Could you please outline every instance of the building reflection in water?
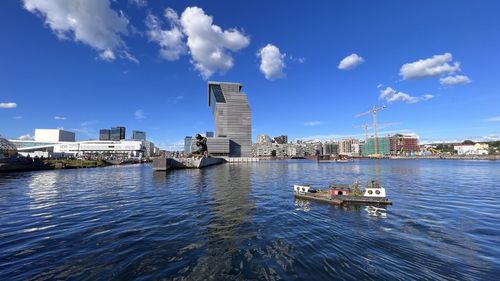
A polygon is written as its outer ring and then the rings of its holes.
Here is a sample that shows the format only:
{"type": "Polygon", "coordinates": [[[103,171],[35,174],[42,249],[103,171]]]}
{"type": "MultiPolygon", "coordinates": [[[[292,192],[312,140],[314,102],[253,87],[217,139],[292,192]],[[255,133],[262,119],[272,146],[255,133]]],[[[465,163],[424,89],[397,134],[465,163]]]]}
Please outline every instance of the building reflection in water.
{"type": "Polygon", "coordinates": [[[56,171],[45,171],[43,172],[33,173],[30,180],[28,184],[28,189],[27,194],[31,200],[29,205],[29,209],[46,209],[54,205],[56,200],[54,200],[59,193],[56,185],[58,182],[60,172],[56,171]]]}
{"type": "Polygon", "coordinates": [[[211,217],[206,230],[206,255],[200,257],[192,269],[187,279],[207,280],[211,277],[224,275],[229,276],[234,276],[240,274],[240,263],[243,258],[238,256],[241,248],[246,240],[250,239],[256,235],[251,227],[252,211],[255,206],[251,199],[251,166],[227,164],[215,167],[210,172],[211,177],[204,177],[213,182],[209,185],[214,188],[211,190],[212,202],[209,207],[209,211],[211,217]]]}

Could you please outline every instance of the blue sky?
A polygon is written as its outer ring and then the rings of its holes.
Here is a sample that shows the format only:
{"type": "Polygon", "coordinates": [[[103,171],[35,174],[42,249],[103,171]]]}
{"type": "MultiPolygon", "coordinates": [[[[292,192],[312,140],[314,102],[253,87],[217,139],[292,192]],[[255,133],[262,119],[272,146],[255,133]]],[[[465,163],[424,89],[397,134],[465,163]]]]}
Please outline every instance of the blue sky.
{"type": "Polygon", "coordinates": [[[415,133],[423,140],[490,139],[500,138],[500,72],[496,68],[500,62],[500,1],[494,1],[234,1],[56,0],[52,1],[13,0],[0,2],[1,38],[0,50],[0,134],[13,138],[33,134],[35,128],[63,128],[75,131],[80,140],[98,138],[98,129],[121,125],[127,126],[128,134],[134,129],[147,131],[149,138],[162,147],[177,143],[185,136],[214,129],[206,94],[207,80],[240,82],[249,99],[253,115],[253,140],[259,134],[288,134],[290,139],[337,138],[352,135],[362,138],[363,131],[352,126],[372,121],[370,116],[352,118],[356,114],[366,111],[374,105],[385,105],[386,109],[379,114],[379,123],[392,123],[380,131],[415,133]]]}

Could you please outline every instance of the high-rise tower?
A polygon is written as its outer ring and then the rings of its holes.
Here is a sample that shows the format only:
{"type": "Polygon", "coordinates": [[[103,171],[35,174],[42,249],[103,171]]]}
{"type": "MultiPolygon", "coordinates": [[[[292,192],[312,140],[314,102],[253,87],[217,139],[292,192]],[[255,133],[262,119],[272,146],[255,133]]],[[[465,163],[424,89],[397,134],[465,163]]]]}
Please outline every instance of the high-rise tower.
{"type": "Polygon", "coordinates": [[[246,94],[241,91],[242,85],[238,83],[216,82],[208,82],[208,105],[211,107],[214,118],[215,126],[215,138],[222,138],[227,137],[229,140],[229,157],[251,157],[251,148],[252,144],[251,135],[251,113],[246,94]]]}

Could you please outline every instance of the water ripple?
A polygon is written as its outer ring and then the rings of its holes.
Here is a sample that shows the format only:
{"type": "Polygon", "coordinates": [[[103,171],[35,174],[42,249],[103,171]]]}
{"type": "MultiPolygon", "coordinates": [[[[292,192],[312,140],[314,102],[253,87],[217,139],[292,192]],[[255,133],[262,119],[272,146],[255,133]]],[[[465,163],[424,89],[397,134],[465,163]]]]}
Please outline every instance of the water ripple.
{"type": "Polygon", "coordinates": [[[314,280],[493,280],[500,272],[500,199],[495,194],[499,192],[500,163],[494,162],[377,160],[322,164],[311,161],[285,161],[252,163],[239,165],[228,164],[201,170],[181,170],[165,174],[152,172],[148,165],[11,174],[0,174],[0,280],[42,280],[61,279],[106,280],[138,279],[143,280],[314,280]],[[385,216],[372,217],[362,206],[341,207],[294,199],[290,189],[294,183],[307,183],[325,187],[331,182],[351,182],[356,178],[363,182],[376,178],[386,187],[394,205],[389,207],[385,216]]]}

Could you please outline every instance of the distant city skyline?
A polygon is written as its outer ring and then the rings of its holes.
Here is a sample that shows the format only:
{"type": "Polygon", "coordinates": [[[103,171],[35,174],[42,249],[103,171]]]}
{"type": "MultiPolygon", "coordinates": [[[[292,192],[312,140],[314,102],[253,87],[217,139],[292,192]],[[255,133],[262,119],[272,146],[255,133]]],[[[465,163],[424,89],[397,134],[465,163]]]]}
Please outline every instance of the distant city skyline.
{"type": "Polygon", "coordinates": [[[375,105],[386,105],[377,120],[390,125],[379,129],[379,135],[396,133],[417,134],[421,142],[500,139],[500,100],[497,65],[500,61],[499,1],[373,1],[358,3],[339,1],[321,1],[308,6],[301,2],[273,3],[255,1],[243,3],[227,1],[207,2],[125,1],[96,0],[52,1],[50,6],[34,0],[18,1],[1,1],[0,8],[4,13],[0,27],[3,37],[0,59],[0,134],[10,138],[32,138],[35,128],[61,128],[75,132],[78,140],[99,139],[99,130],[120,124],[128,129],[147,132],[148,138],[161,148],[177,147],[182,150],[185,136],[214,130],[212,114],[207,106],[206,87],[208,80],[238,82],[244,84],[252,113],[252,142],[260,133],[271,136],[288,135],[289,139],[322,140],[351,137],[364,138],[364,130],[353,126],[372,122],[371,116],[353,117],[375,105]]]}

